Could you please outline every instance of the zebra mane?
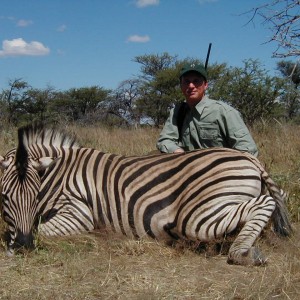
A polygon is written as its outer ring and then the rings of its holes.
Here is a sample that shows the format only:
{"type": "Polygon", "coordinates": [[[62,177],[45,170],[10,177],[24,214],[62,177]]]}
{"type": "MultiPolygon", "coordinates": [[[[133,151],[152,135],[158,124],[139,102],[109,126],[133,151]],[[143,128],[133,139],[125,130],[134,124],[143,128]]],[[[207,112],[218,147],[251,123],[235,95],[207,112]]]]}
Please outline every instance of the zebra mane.
{"type": "Polygon", "coordinates": [[[81,146],[79,144],[74,136],[60,129],[52,127],[47,127],[42,124],[38,124],[34,123],[29,125],[24,126],[18,129],[19,145],[20,146],[23,144],[27,151],[31,146],[36,145],[52,146],[57,147],[76,148],[81,146]]]}
{"type": "Polygon", "coordinates": [[[75,137],[63,131],[63,130],[52,127],[46,127],[42,124],[35,123],[18,128],[18,145],[16,149],[15,162],[19,175],[20,179],[24,179],[26,175],[26,171],[28,163],[28,152],[32,146],[37,145],[50,146],[55,147],[76,148],[80,147],[79,143],[77,142],[75,137]]]}

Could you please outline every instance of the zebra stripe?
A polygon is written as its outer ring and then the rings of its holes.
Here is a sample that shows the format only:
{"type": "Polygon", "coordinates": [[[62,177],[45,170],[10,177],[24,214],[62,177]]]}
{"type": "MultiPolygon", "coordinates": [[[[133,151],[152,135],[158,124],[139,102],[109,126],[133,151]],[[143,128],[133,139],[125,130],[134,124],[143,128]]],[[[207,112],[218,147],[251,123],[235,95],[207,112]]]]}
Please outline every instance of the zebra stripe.
{"type": "Polygon", "coordinates": [[[4,172],[2,179],[3,213],[10,234],[9,251],[20,246],[33,246],[34,231],[38,229],[43,235],[68,235],[105,227],[134,238],[149,237],[169,242],[178,239],[209,241],[221,238],[242,227],[240,232],[229,250],[228,262],[239,264],[263,264],[261,256],[252,246],[266,224],[272,219],[275,232],[281,235],[289,235],[291,229],[281,191],[269,176],[257,159],[249,154],[226,148],[214,148],[190,152],[183,154],[170,154],[126,157],[79,146],[75,139],[58,130],[40,127],[35,125],[19,129],[19,146],[0,158],[0,165],[4,172]]]}

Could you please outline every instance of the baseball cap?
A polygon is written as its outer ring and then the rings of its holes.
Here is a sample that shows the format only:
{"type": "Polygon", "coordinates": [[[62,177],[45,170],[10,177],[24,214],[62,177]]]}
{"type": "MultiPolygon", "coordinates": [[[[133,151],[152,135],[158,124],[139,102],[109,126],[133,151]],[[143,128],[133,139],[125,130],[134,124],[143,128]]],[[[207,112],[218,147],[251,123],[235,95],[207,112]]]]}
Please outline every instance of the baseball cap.
{"type": "Polygon", "coordinates": [[[185,74],[189,72],[193,71],[198,73],[205,78],[206,81],[207,79],[207,73],[205,68],[204,65],[200,64],[196,64],[192,63],[193,64],[188,64],[184,65],[180,71],[180,78],[185,74]]]}

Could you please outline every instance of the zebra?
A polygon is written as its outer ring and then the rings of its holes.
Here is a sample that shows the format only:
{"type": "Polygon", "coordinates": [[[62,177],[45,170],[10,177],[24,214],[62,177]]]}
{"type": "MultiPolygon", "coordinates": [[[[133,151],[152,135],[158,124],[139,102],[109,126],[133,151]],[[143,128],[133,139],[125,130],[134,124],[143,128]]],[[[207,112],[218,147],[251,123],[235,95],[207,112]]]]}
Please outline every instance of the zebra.
{"type": "Polygon", "coordinates": [[[280,236],[288,236],[293,232],[281,191],[256,158],[250,154],[227,148],[212,148],[187,152],[183,154],[162,154],[138,156],[123,156],[80,146],[75,137],[61,130],[36,124],[31,124],[18,129],[18,145],[4,156],[0,156],[2,199],[2,216],[7,225],[8,236],[7,253],[12,255],[21,248],[34,248],[35,232],[47,236],[61,236],[89,232],[101,228],[107,228],[132,238],[151,238],[168,243],[179,240],[210,242],[226,236],[238,230],[238,234],[229,249],[227,260],[228,264],[255,265],[265,264],[266,260],[254,243],[268,223],[272,224],[274,232],[280,236]]]}

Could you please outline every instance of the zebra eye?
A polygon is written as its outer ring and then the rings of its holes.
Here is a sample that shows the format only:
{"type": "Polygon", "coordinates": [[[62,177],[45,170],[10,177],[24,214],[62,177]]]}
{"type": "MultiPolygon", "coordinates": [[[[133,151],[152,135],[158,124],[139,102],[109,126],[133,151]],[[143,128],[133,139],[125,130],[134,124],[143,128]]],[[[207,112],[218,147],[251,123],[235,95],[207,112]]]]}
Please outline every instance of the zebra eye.
{"type": "Polygon", "coordinates": [[[8,201],[9,200],[6,194],[2,193],[1,196],[2,203],[4,203],[8,201]]]}

